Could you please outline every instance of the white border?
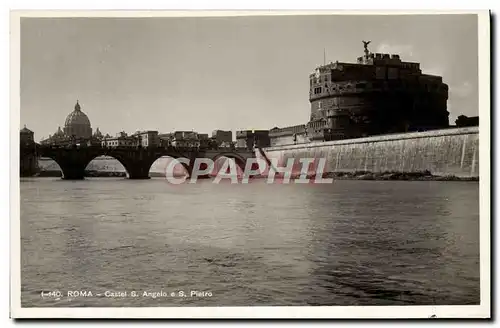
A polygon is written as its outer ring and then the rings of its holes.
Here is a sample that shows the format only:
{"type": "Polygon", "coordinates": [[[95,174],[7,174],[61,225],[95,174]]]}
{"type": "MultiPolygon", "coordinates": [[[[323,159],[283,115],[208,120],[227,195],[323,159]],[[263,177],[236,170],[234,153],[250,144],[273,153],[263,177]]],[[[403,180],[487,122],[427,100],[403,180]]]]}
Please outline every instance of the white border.
{"type": "Polygon", "coordinates": [[[90,11],[12,11],[10,19],[11,37],[10,93],[11,97],[10,136],[10,161],[11,173],[10,177],[11,249],[11,317],[16,318],[340,318],[428,318],[432,315],[442,318],[489,318],[491,301],[490,264],[490,125],[490,23],[488,11],[373,11],[346,10],[342,11],[244,11],[237,12],[225,11],[90,11]],[[479,115],[481,119],[480,137],[480,263],[481,305],[467,306],[319,306],[267,307],[171,307],[135,308],[21,308],[20,259],[20,204],[18,167],[19,167],[19,131],[20,95],[19,90],[20,68],[20,17],[174,17],[269,15],[353,15],[368,15],[457,14],[478,14],[479,115]]]}
{"type": "Polygon", "coordinates": [[[480,227],[479,231],[480,235],[480,294],[481,306],[488,306],[487,310],[490,315],[491,297],[491,239],[491,197],[490,193],[491,183],[491,170],[490,166],[491,160],[490,145],[491,135],[490,126],[491,122],[490,111],[491,107],[490,98],[491,93],[490,86],[490,70],[491,66],[490,57],[490,29],[489,12],[478,16],[478,91],[480,124],[479,133],[479,157],[480,161],[479,165],[480,179],[479,183],[480,189],[480,227]]]}
{"type": "Polygon", "coordinates": [[[244,16],[284,16],[327,15],[418,15],[441,15],[445,14],[449,15],[472,14],[484,15],[488,16],[488,11],[452,10],[420,10],[416,11],[400,10],[296,10],[241,10],[237,11],[225,10],[131,10],[103,10],[99,11],[91,10],[56,10],[52,11],[42,10],[11,10],[11,25],[13,19],[17,19],[21,17],[141,17],[145,18],[150,17],[225,17],[229,16],[233,17],[244,16]]]}

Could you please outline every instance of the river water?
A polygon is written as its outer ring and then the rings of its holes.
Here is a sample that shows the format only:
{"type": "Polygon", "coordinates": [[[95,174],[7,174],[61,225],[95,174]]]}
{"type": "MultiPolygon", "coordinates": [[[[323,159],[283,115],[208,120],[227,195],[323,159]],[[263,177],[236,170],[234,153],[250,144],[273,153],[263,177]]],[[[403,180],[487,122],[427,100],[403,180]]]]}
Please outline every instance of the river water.
{"type": "Polygon", "coordinates": [[[140,181],[117,178],[89,178],[83,181],[65,181],[58,178],[27,178],[21,180],[21,275],[23,307],[68,306],[237,306],[296,305],[439,305],[479,304],[479,187],[477,182],[339,181],[326,185],[269,185],[258,179],[247,185],[212,184],[210,180],[203,180],[196,184],[173,185],[160,178],[140,181]]]}

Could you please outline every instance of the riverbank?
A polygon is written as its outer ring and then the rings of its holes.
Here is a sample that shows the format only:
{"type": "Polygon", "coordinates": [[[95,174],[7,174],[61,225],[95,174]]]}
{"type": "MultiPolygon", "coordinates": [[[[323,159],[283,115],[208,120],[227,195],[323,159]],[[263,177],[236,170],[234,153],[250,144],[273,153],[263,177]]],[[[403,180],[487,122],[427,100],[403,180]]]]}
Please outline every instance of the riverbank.
{"type": "MultiPolygon", "coordinates": [[[[356,171],[352,172],[329,172],[324,174],[322,178],[331,178],[335,180],[355,180],[392,181],[479,181],[479,177],[459,177],[451,175],[445,176],[441,176],[433,175],[430,171],[412,172],[396,172],[392,171],[382,172],[356,171]]],[[[87,171],[86,171],[85,177],[126,177],[126,172],[87,171]]],[[[36,176],[41,177],[62,177],[62,171],[42,171],[36,176]]],[[[150,172],[150,177],[165,177],[164,173],[154,172],[150,172]]],[[[316,176],[314,175],[308,175],[307,178],[312,179],[316,176]]],[[[291,177],[293,179],[298,179],[299,175],[291,177]]],[[[264,176],[260,177],[253,177],[256,178],[267,178],[264,176]]]]}
{"type": "MultiPolygon", "coordinates": [[[[377,172],[362,171],[344,172],[326,172],[321,177],[325,179],[330,178],[334,180],[362,180],[385,181],[479,181],[479,177],[460,177],[452,175],[441,176],[433,175],[430,171],[415,172],[399,172],[395,171],[377,172]]],[[[305,176],[308,179],[315,179],[317,174],[309,174],[305,176]]],[[[301,175],[297,174],[292,176],[291,179],[299,179],[301,175]]],[[[276,177],[283,178],[283,174],[276,174],[276,177]]]]}
{"type": "MultiPolygon", "coordinates": [[[[376,172],[375,176],[367,175],[362,179],[377,179],[406,180],[425,179],[440,180],[479,178],[479,127],[468,127],[458,128],[376,136],[361,138],[291,145],[285,145],[263,148],[261,152],[256,152],[256,156],[268,161],[273,160],[282,165],[292,159],[308,158],[325,159],[324,172],[376,172]],[[431,175],[421,173],[430,171],[431,175]],[[395,174],[391,172],[400,172],[395,174]]],[[[347,177],[340,173],[331,173],[337,178],[352,178],[349,173],[347,177]]],[[[355,173],[353,178],[360,179],[363,174],[355,173]]]]}
{"type": "Polygon", "coordinates": [[[326,173],[322,176],[325,178],[332,178],[335,180],[374,180],[378,181],[385,180],[416,181],[479,181],[479,177],[460,177],[452,175],[442,176],[433,175],[430,171],[414,172],[396,172],[392,171],[382,172],[354,171],[356,172],[334,172],[326,173]]]}
{"type": "MultiPolygon", "coordinates": [[[[88,170],[90,171],[85,171],[85,177],[126,177],[126,172],[114,171],[92,171],[88,170]]],[[[62,177],[62,172],[60,171],[40,171],[39,173],[34,176],[41,177],[62,177]]],[[[154,172],[150,172],[150,177],[164,177],[165,175],[160,173],[154,172]]]]}

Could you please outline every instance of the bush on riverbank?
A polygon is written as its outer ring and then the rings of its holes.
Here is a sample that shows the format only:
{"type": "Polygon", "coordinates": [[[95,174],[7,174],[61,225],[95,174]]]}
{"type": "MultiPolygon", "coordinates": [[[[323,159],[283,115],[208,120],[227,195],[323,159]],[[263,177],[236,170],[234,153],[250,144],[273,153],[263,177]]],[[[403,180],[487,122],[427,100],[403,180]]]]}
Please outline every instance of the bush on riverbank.
{"type": "Polygon", "coordinates": [[[324,178],[331,178],[339,180],[388,180],[395,181],[393,180],[412,181],[478,181],[479,177],[459,177],[450,175],[448,176],[439,176],[433,175],[430,171],[426,170],[425,171],[415,172],[396,172],[392,171],[380,172],[356,171],[352,172],[330,172],[323,175],[324,178]]]}

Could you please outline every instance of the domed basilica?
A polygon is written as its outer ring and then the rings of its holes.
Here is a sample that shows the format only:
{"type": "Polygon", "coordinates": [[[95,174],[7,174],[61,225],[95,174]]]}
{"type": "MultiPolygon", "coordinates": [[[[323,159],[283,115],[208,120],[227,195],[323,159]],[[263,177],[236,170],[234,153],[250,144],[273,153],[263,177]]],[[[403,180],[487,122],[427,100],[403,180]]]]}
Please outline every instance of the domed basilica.
{"type": "Polygon", "coordinates": [[[58,127],[58,130],[53,135],[49,135],[48,138],[41,141],[42,144],[46,144],[59,145],[77,142],[91,142],[92,140],[99,141],[103,137],[98,127],[93,135],[90,121],[88,117],[81,109],[79,102],[77,101],[72,112],[67,117],[65,121],[64,128],[58,127]]]}
{"type": "Polygon", "coordinates": [[[64,134],[68,136],[74,136],[77,138],[90,138],[92,135],[92,130],[90,121],[88,117],[85,113],[81,111],[81,108],[77,100],[77,102],[74,108],[74,111],[69,114],[66,119],[64,129],[64,134]]]}

